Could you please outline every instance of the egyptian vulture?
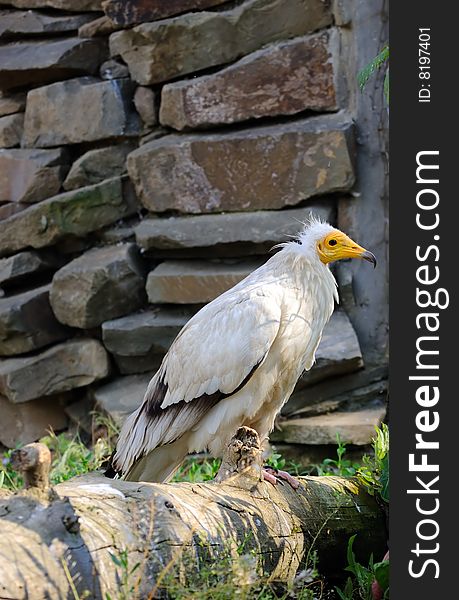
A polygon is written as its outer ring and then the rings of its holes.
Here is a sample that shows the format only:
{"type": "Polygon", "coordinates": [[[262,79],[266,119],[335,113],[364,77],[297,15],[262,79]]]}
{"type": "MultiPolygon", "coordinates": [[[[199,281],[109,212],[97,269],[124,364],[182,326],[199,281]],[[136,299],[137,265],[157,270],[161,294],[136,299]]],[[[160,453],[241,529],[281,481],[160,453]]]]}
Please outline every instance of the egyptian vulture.
{"type": "MultiPolygon", "coordinates": [[[[148,386],[141,406],[127,418],[122,428],[112,461],[111,476],[116,472],[126,480],[161,482],[169,480],[189,453],[207,450],[215,457],[221,457],[224,449],[240,426],[249,426],[257,431],[263,443],[274,427],[275,418],[290,396],[301,373],[312,367],[323,330],[333,311],[338,298],[336,281],[329,268],[329,263],[346,258],[361,258],[376,264],[374,255],[328,224],[313,219],[295,240],[280,245],[281,249],[264,264],[232,288],[202,308],[180,331],[148,386]]],[[[265,471],[265,479],[275,484],[276,479],[271,472],[265,471]]]]}

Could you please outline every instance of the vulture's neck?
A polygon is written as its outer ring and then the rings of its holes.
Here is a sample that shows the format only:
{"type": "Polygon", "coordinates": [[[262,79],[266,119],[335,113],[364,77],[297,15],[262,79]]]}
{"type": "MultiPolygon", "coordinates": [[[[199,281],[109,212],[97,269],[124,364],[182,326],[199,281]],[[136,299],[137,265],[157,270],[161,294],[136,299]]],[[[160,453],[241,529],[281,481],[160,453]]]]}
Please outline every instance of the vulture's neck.
{"type": "Polygon", "coordinates": [[[336,281],[328,266],[322,263],[317,254],[309,255],[297,250],[298,244],[292,243],[287,245],[269,260],[266,266],[270,265],[273,275],[279,280],[291,281],[294,285],[311,292],[313,287],[315,296],[321,299],[325,304],[339,301],[336,281]]]}

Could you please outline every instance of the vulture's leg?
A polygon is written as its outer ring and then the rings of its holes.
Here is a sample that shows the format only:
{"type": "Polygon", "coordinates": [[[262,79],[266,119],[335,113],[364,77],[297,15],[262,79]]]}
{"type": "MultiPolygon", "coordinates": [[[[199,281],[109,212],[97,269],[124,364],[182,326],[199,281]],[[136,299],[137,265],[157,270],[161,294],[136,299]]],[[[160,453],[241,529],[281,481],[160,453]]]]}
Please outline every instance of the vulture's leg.
{"type": "Polygon", "coordinates": [[[296,490],[300,485],[299,481],[287,472],[285,471],[279,470],[270,466],[263,466],[263,476],[264,480],[276,486],[278,482],[283,484],[283,481],[287,481],[292,488],[296,490]]]}

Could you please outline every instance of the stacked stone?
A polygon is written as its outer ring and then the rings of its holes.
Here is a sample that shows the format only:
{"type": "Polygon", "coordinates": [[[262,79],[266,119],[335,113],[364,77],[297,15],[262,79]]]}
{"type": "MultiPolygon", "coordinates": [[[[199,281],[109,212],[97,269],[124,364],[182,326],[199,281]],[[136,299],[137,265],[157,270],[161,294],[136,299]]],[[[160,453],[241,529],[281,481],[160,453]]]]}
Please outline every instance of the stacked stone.
{"type": "MultiPolygon", "coordinates": [[[[354,183],[352,121],[346,113],[346,95],[339,78],[339,37],[329,3],[318,0],[246,0],[234,4],[219,0],[176,0],[170,2],[131,0],[3,0],[0,10],[0,332],[0,442],[9,447],[34,440],[49,428],[65,429],[69,417],[85,423],[92,402],[119,420],[139,405],[147,383],[179,329],[201,307],[261,265],[271,247],[297,232],[310,212],[333,221],[337,197],[348,197],[354,183]]],[[[344,311],[334,315],[319,349],[316,367],[302,379],[287,411],[310,423],[324,412],[346,405],[356,389],[365,389],[365,401],[376,398],[375,382],[357,378],[363,362],[357,337],[344,311]],[[344,393],[337,383],[338,375],[348,383],[344,393]]],[[[378,403],[370,418],[372,424],[380,421],[383,412],[378,403]]],[[[353,426],[357,423],[351,412],[346,417],[353,426]]],[[[369,442],[359,433],[357,443],[369,442]]]]}

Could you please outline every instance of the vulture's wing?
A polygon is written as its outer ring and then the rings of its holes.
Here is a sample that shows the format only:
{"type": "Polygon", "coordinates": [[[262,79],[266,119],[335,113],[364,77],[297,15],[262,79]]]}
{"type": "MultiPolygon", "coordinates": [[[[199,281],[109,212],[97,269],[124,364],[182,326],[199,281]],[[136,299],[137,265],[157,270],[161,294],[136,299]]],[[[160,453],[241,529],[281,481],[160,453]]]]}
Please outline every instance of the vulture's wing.
{"type": "Polygon", "coordinates": [[[122,472],[126,472],[138,458],[150,452],[158,446],[173,442],[195,426],[200,420],[218,401],[239,391],[248,381],[266,356],[278,332],[281,318],[281,310],[278,303],[268,296],[262,295],[242,297],[238,295],[225,295],[201,310],[184,327],[171,346],[159,370],[150,382],[141,407],[128,419],[121,433],[115,457],[115,464],[122,472]]]}

